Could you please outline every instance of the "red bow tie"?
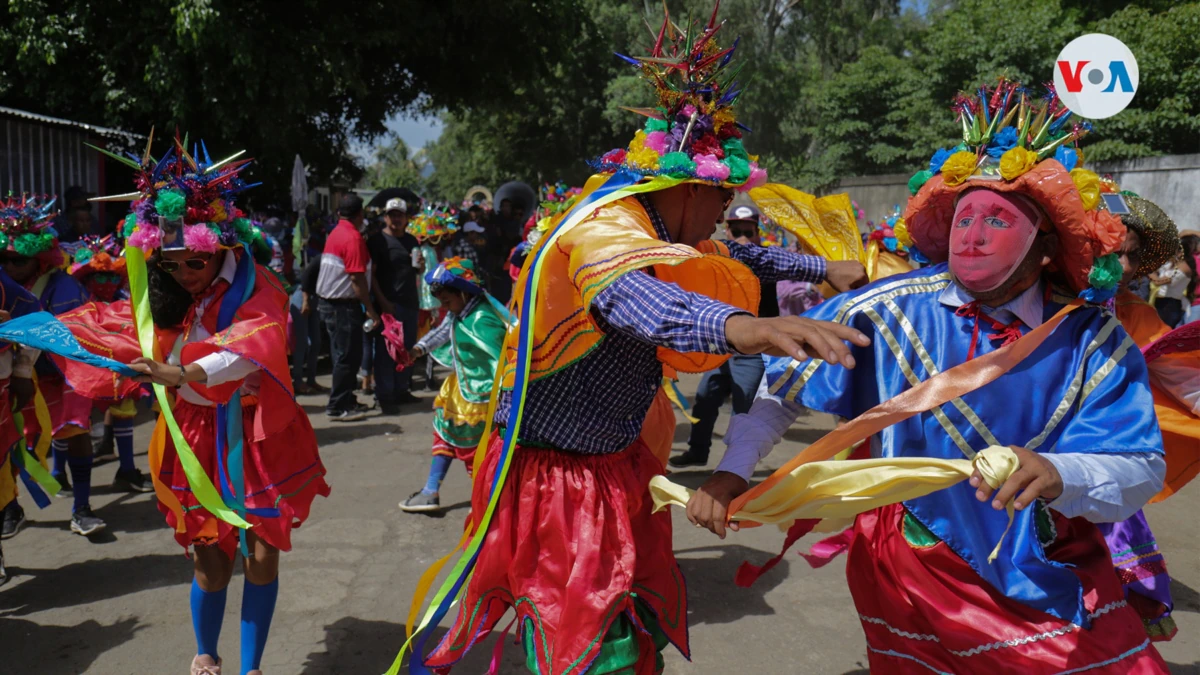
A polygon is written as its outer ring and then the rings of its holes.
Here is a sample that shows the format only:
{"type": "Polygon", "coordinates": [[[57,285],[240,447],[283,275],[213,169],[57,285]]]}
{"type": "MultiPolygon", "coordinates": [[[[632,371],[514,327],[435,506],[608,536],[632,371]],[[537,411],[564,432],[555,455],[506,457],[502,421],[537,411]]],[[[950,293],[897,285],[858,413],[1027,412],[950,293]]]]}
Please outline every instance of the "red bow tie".
{"type": "Polygon", "coordinates": [[[980,331],[980,318],[987,321],[995,332],[987,335],[988,339],[994,341],[1000,341],[999,347],[1004,347],[1020,338],[1022,334],[1020,329],[1023,324],[1019,318],[1008,324],[997,321],[980,310],[979,301],[973,301],[958,308],[955,312],[957,316],[965,317],[974,319],[972,337],[967,359],[969,361],[974,358],[980,331]]]}

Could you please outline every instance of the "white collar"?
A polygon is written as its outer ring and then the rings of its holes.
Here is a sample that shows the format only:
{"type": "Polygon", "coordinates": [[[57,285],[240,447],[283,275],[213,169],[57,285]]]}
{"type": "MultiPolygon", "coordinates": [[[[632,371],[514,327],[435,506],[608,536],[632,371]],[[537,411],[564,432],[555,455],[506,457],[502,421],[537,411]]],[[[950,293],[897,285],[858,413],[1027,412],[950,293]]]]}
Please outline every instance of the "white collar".
{"type": "Polygon", "coordinates": [[[224,250],[224,258],[217,278],[222,279],[232,285],[236,275],[237,265],[237,261],[236,254],[231,250],[224,250]]]}
{"type": "MultiPolygon", "coordinates": [[[[1013,318],[1019,319],[1029,328],[1035,328],[1043,324],[1045,283],[1041,278],[1035,284],[1008,302],[994,308],[981,305],[980,310],[992,318],[1005,323],[1011,323],[1013,318]]],[[[970,303],[975,300],[955,283],[950,283],[942,293],[939,300],[942,304],[956,308],[970,303]]]]}

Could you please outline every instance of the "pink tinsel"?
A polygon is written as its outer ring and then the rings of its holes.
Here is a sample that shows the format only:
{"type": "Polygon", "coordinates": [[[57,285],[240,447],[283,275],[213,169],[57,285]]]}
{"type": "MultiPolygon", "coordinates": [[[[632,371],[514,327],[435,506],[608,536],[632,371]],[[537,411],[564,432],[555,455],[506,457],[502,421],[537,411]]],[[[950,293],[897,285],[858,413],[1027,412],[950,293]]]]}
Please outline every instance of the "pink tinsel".
{"type": "Polygon", "coordinates": [[[741,189],[747,191],[756,187],[766,184],[767,180],[767,172],[756,164],[752,162],[750,175],[741,189]]]}
{"type": "Polygon", "coordinates": [[[686,103],[681,110],[682,115],[686,117],[691,117],[696,111],[696,107],[690,103],[686,103]]]}
{"type": "Polygon", "coordinates": [[[699,178],[703,178],[722,181],[728,178],[730,174],[730,168],[719,160],[715,155],[707,154],[696,155],[693,159],[696,164],[696,170],[695,175],[699,178]]]}
{"type": "Polygon", "coordinates": [[[219,236],[205,225],[189,225],[184,227],[184,243],[187,249],[199,252],[214,253],[219,249],[219,236]]]}
{"type": "Polygon", "coordinates": [[[665,131],[652,131],[645,136],[644,147],[648,148],[653,150],[661,156],[667,153],[667,149],[668,143],[671,138],[665,131]]]}
{"type": "Polygon", "coordinates": [[[145,224],[140,224],[138,228],[128,237],[128,244],[136,247],[148,252],[158,249],[162,246],[163,232],[159,227],[145,224]]]}

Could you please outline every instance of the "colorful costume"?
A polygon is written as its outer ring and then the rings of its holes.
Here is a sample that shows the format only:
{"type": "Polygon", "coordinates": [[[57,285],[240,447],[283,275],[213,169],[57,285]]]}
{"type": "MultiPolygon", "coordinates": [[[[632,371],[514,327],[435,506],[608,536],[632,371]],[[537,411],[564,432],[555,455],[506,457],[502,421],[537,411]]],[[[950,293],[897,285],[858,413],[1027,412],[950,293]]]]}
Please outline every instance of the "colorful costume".
{"type": "Polygon", "coordinates": [[[451,373],[444,381],[434,403],[434,430],[433,455],[462,459],[470,471],[475,449],[482,437],[486,420],[487,404],[491,396],[493,382],[505,335],[508,312],[483,290],[470,262],[457,258],[451,258],[444,261],[432,272],[425,276],[425,282],[433,287],[443,286],[462,291],[470,298],[460,314],[449,313],[440,325],[417,343],[440,364],[451,369],[451,373]]]}
{"type": "MultiPolygon", "coordinates": [[[[1170,640],[1178,629],[1170,615],[1173,605],[1166,563],[1143,513],[1139,510],[1135,515],[1121,522],[1098,524],[1106,538],[1118,576],[1124,585],[1126,597],[1141,617],[1147,633],[1154,640],[1170,640]]],[[[1175,354],[1160,358],[1149,364],[1151,389],[1162,434],[1167,465],[1167,479],[1162,492],[1151,501],[1156,501],[1177,490],[1188,480],[1181,469],[1200,455],[1200,420],[1194,407],[1200,378],[1200,359],[1194,354],[1175,354]]],[[[1139,240],[1140,265],[1133,272],[1134,279],[1153,271],[1166,260],[1173,258],[1180,250],[1177,228],[1170,218],[1151,202],[1130,195],[1126,198],[1131,211],[1121,219],[1139,240]]],[[[1153,307],[1125,289],[1116,296],[1116,315],[1137,346],[1144,349],[1170,331],[1153,307]]]]}
{"type": "MultiPolygon", "coordinates": [[[[1095,523],[1129,517],[1160,488],[1162,440],[1155,419],[1144,360],[1116,318],[1096,306],[1070,307],[1079,295],[1099,302],[1111,297],[1120,279],[1120,264],[1112,254],[1125,236],[1119,218],[1100,208],[1100,181],[1093,173],[1076,168],[1069,146],[1084,130],[1052,95],[1030,107],[1025,90],[1004,81],[960,100],[965,142],[955,154],[939,150],[932,169],[917,175],[905,218],[912,241],[938,265],[881,280],[817,306],[808,316],[842,322],[872,336],[870,348],[854,347],[855,370],[789,359],[768,359],[767,390],[750,414],[731,423],[725,469],[753,465],[805,407],[852,419],[907,392],[955,367],[967,368],[1046,323],[1057,326],[1023,362],[985,383],[883,429],[871,442],[871,455],[903,461],[973,459],[988,446],[1017,446],[1043,453],[1063,479],[1063,494],[1048,504],[1039,501],[1010,517],[975,498],[975,489],[963,481],[931,493],[867,511],[856,518],[846,575],[865,634],[872,672],[1166,673],[1166,666],[1152,646],[1113,571],[1108,549],[1095,523]],[[1001,210],[969,211],[962,225],[955,218],[958,195],[982,187],[980,200],[1031,206],[1032,226],[1052,229],[1059,239],[1059,254],[1038,282],[998,307],[988,307],[968,293],[949,253],[952,222],[963,229],[1006,217],[1001,210]],[[750,439],[768,431],[765,449],[750,439]],[[998,194],[1022,195],[1009,201],[995,199],[998,194]]],[[[731,503],[730,514],[773,488],[769,480],[731,503]]],[[[850,463],[825,462],[833,472],[850,463]]]]}
{"type": "MultiPolygon", "coordinates": [[[[330,494],[307,415],[294,399],[285,346],[288,297],[276,276],[249,253],[270,254],[260,234],[234,205],[233,197],[247,187],[238,174],[247,162],[211,161],[203,145],[189,154],[177,137],[170,151],[156,162],[147,151],[140,161],[116,157],[136,169],[138,190],[124,228],[132,301],[90,303],[59,317],[81,344],[96,353],[126,364],[143,355],[176,367],[196,363],[208,379],[179,386],[170,398],[164,386],[154,385],[162,410],[150,444],[150,465],[160,508],[181,546],[215,546],[233,560],[244,526],[250,525],[258,539],[283,552],[291,549],[290,532],[307,520],[313,498],[330,494]],[[152,323],[144,255],[152,253],[161,273],[171,273],[158,250],[187,250],[218,260],[220,266],[209,288],[196,296],[181,323],[172,327],[152,323]]],[[[260,586],[247,577],[242,612],[242,673],[258,668],[274,606],[279,580],[260,586]]],[[[121,400],[140,386],[116,373],[57,358],[72,385],[96,400],[121,400]]],[[[220,630],[226,589],[204,590],[194,582],[191,599],[199,653],[217,660],[216,637],[220,630]]],[[[246,539],[241,536],[242,554],[249,557],[246,539]]]]}
{"type": "Polygon", "coordinates": [[[539,674],[661,672],[661,649],[670,642],[689,656],[686,591],[671,549],[671,521],[667,514],[652,514],[646,485],[664,470],[642,433],[650,411],[661,412],[667,398],[659,394],[665,367],[686,372],[703,372],[717,367],[732,352],[723,330],[728,317],[757,310],[759,283],[786,278],[821,282],[825,262],[774,248],[705,241],[695,248],[676,243],[646,193],[692,182],[718,187],[747,189],[766,180],[765,174],[745,153],[730,105],[739,93],[724,69],[733,50],[717,47],[715,16],[700,35],[676,36],[674,49],[659,43],[649,60],[627,59],[653,77],[683,79],[672,86],[628,148],[609,152],[593,165],[603,173],[588,181],[576,205],[550,226],[530,254],[514,290],[515,323],[507,336],[492,434],[474,482],[471,540],[416,635],[412,672],[448,669],[511,608],[516,612],[529,670],[539,674]],[[443,616],[462,588],[459,616],[437,650],[423,659],[425,632],[443,616]],[[666,66],[666,51],[679,62],[666,66]]]}
{"type": "MultiPolygon", "coordinates": [[[[14,507],[13,518],[18,519],[11,525],[14,535],[24,514],[18,515],[15,501],[17,496],[16,477],[20,476],[31,492],[39,489],[33,483],[33,477],[30,472],[38,473],[35,467],[28,466],[36,462],[45,470],[45,456],[36,456],[34,445],[18,446],[23,437],[23,428],[18,425],[12,408],[14,404],[8,385],[13,377],[31,378],[37,352],[17,348],[13,343],[0,343],[0,505],[14,507]]],[[[14,318],[40,311],[40,304],[36,297],[0,270],[0,308],[14,318]]]]}

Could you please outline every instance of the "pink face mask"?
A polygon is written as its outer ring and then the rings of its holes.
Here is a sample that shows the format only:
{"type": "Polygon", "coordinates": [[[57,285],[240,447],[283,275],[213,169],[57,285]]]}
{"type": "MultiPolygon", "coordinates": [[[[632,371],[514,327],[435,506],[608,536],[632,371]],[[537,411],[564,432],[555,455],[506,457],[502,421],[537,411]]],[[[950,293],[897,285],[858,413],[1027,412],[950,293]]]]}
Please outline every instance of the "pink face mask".
{"type": "Polygon", "coordinates": [[[994,290],[1007,281],[1030,250],[1042,218],[1040,211],[1020,196],[1000,193],[986,189],[974,189],[964,195],[957,204],[950,234],[949,266],[956,280],[969,291],[986,292],[994,290]]]}

